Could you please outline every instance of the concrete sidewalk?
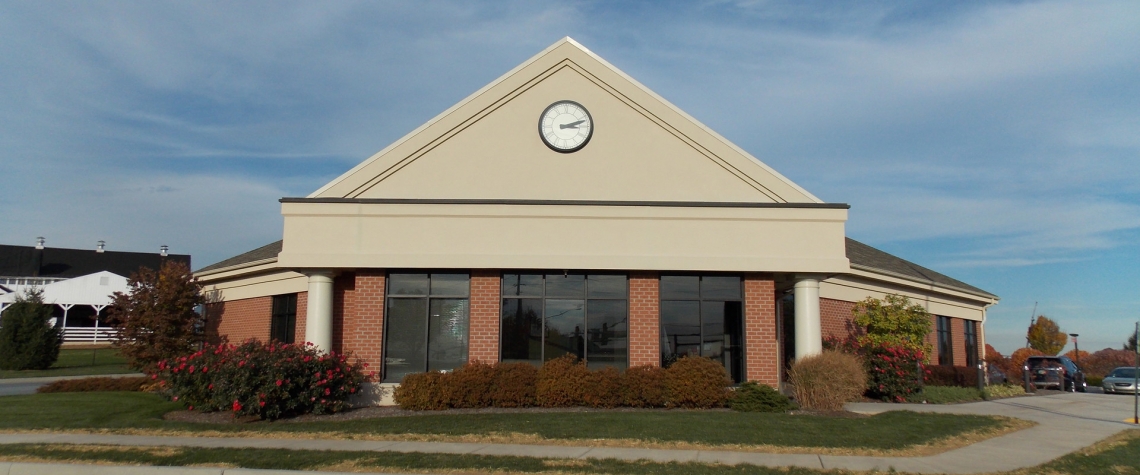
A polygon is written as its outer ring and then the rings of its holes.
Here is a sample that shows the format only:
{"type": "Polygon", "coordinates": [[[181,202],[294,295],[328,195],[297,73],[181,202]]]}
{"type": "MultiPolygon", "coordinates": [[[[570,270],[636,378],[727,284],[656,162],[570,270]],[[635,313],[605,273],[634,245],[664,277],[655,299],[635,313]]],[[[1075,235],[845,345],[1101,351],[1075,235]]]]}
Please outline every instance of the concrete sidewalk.
{"type": "MultiPolygon", "coordinates": [[[[862,403],[848,405],[852,411],[866,413],[900,410],[962,414],[979,414],[1009,416],[1039,422],[1038,426],[936,455],[920,457],[882,457],[797,454],[775,454],[706,450],[677,450],[541,445],[421,442],[189,437],[166,437],[115,435],[51,434],[0,434],[1,444],[26,443],[101,444],[133,446],[174,446],[216,448],[274,448],[278,449],[434,453],[547,457],[554,458],[586,458],[717,463],[733,465],[743,463],[773,467],[798,467],[819,469],[886,470],[894,469],[903,472],[961,474],[1008,471],[1038,465],[1093,444],[1118,432],[1137,427],[1123,422],[1132,415],[1132,399],[1108,395],[1066,394],[1029,397],[956,405],[930,405],[862,403]]],[[[0,475],[32,472],[6,472],[0,467],[0,475]]]]}

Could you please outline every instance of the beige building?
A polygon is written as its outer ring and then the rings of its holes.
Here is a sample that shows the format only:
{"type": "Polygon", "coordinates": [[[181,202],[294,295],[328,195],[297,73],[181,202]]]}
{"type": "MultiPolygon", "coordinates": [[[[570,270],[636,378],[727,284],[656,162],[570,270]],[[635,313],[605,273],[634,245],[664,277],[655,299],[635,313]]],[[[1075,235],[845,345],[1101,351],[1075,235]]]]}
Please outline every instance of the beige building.
{"type": "Polygon", "coordinates": [[[304,198],[282,198],[283,240],[198,270],[197,276],[219,302],[210,308],[211,329],[233,341],[250,338],[309,341],[329,350],[349,351],[379,367],[381,382],[396,383],[407,373],[450,369],[469,360],[539,362],[572,352],[594,366],[661,365],[688,353],[721,360],[734,379],[779,384],[785,361],[820,351],[822,338],[847,332],[853,301],[897,292],[925,305],[938,318],[933,336],[943,364],[971,365],[980,358],[986,309],[998,301],[995,295],[844,237],[848,204],[825,203],[574,41],[566,37],[304,198]]]}

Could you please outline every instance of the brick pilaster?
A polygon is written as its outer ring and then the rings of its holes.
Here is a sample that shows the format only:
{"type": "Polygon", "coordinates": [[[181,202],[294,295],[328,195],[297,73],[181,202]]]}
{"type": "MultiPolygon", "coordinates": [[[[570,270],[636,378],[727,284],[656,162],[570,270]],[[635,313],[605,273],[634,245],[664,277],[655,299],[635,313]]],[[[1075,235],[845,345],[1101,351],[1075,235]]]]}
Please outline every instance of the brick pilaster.
{"type": "Polygon", "coordinates": [[[744,314],[746,379],[779,388],[779,346],[776,333],[775,298],[775,285],[770,276],[759,274],[746,274],[744,280],[744,314]]]}
{"type": "Polygon", "coordinates": [[[496,269],[478,269],[471,272],[470,284],[469,337],[468,362],[481,361],[491,363],[499,361],[500,351],[499,347],[501,291],[501,282],[500,271],[496,269]]]}
{"type": "Polygon", "coordinates": [[[652,272],[632,272],[629,277],[629,366],[660,366],[661,353],[660,344],[660,319],[659,274],[652,272]]]}
{"type": "Polygon", "coordinates": [[[954,366],[966,366],[966,352],[964,326],[964,320],[960,318],[950,318],[951,328],[951,336],[953,352],[953,362],[954,366]]]}
{"type": "Polygon", "coordinates": [[[381,370],[385,303],[386,271],[379,269],[358,269],[355,274],[352,292],[345,295],[343,334],[341,345],[344,351],[351,351],[357,359],[369,365],[365,373],[381,370]]]}

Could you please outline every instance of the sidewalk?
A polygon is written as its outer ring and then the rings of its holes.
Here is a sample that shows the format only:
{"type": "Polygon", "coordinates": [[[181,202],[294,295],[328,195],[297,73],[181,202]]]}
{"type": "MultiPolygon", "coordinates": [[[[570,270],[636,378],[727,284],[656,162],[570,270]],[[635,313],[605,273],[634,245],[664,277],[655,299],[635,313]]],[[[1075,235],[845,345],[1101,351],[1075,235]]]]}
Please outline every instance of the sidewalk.
{"type": "MultiPolygon", "coordinates": [[[[1009,416],[1039,422],[1038,426],[936,455],[920,457],[889,457],[776,454],[704,450],[673,450],[574,446],[376,441],[137,436],[121,435],[45,434],[0,434],[0,444],[30,443],[101,444],[133,446],[173,446],[219,448],[269,448],[303,450],[382,451],[545,457],[556,458],[588,458],[717,463],[733,465],[743,463],[774,467],[798,467],[819,469],[886,470],[894,469],[903,472],[961,474],[1000,472],[1038,465],[1093,444],[1118,432],[1136,427],[1122,422],[1132,414],[1131,398],[1092,394],[1060,394],[945,406],[930,405],[861,403],[848,405],[850,410],[869,414],[893,410],[1009,416]]],[[[221,473],[219,468],[209,472],[168,472],[164,469],[144,473],[221,473]]],[[[41,472],[6,471],[0,463],[0,475],[41,472]]],[[[226,470],[227,474],[248,473],[226,470]]]]}

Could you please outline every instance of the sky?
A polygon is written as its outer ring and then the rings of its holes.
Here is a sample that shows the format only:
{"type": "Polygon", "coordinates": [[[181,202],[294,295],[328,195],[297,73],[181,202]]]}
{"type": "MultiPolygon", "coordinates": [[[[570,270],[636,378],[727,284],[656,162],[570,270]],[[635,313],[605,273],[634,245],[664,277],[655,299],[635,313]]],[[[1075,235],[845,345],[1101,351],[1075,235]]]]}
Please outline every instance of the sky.
{"type": "Polygon", "coordinates": [[[89,2],[0,0],[0,244],[32,245],[42,235],[50,247],[93,248],[102,239],[110,250],[154,252],[163,244],[192,255],[195,269],[280,239],[282,226],[279,197],[303,197],[561,38],[568,35],[826,202],[850,203],[848,236],[1001,296],[986,322],[986,340],[1004,354],[1020,347],[1034,310],[1057,321],[1066,333],[1079,333],[1082,351],[1121,346],[1140,313],[1140,1],[951,2],[935,1],[662,1],[624,2],[556,1],[89,2]]]}

